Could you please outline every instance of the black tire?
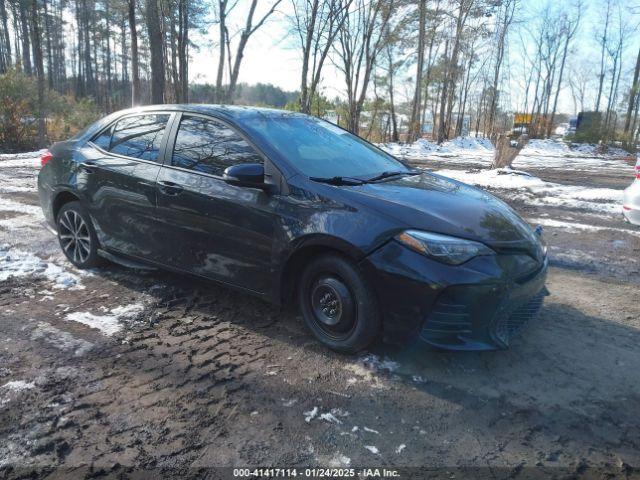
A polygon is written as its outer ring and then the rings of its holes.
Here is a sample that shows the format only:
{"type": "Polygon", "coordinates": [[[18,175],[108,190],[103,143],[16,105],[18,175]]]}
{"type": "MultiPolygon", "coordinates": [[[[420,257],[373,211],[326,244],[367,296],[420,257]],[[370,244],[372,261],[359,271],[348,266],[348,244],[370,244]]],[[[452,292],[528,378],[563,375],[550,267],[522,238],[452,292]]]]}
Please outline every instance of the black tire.
{"type": "Polygon", "coordinates": [[[344,257],[333,254],[325,254],[311,261],[301,273],[298,289],[298,303],[305,323],[319,341],[330,349],[344,353],[355,353],[371,345],[378,338],[381,328],[381,320],[376,298],[373,291],[356,265],[344,257]]]}
{"type": "Polygon", "coordinates": [[[98,255],[99,243],[90,216],[84,207],[77,200],[63,205],[58,213],[56,221],[59,242],[63,252],[69,261],[78,268],[83,269],[91,268],[99,266],[105,263],[103,259],[98,255]]]}

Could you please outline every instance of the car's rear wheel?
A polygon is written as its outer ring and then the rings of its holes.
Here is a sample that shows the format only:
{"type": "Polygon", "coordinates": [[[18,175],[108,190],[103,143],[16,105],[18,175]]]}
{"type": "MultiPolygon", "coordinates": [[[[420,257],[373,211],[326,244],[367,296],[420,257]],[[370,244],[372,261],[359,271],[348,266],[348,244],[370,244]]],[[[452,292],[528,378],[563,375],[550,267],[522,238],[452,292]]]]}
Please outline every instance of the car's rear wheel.
{"type": "Polygon", "coordinates": [[[309,263],[301,274],[298,293],[298,301],[304,321],[316,337],[325,345],[334,350],[346,353],[354,353],[367,347],[376,339],[380,331],[380,317],[374,293],[355,264],[339,255],[325,254],[309,263]]]}
{"type": "Polygon", "coordinates": [[[57,219],[57,225],[58,239],[63,252],[69,261],[77,267],[82,269],[91,268],[101,265],[104,261],[98,254],[98,242],[96,234],[89,215],[84,207],[77,200],[63,205],[58,214],[57,219]]]}

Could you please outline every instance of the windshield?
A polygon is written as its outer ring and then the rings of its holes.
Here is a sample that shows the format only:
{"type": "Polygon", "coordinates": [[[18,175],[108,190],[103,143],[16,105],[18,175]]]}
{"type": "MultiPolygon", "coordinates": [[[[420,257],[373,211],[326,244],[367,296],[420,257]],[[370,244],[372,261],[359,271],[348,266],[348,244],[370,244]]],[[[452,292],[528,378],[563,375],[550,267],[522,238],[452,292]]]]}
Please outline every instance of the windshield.
{"type": "Polygon", "coordinates": [[[312,117],[294,114],[283,116],[259,116],[245,120],[244,125],[276,150],[302,173],[310,177],[348,177],[365,179],[387,172],[410,172],[408,168],[391,156],[379,150],[358,137],[347,132],[328,122],[312,117]]]}

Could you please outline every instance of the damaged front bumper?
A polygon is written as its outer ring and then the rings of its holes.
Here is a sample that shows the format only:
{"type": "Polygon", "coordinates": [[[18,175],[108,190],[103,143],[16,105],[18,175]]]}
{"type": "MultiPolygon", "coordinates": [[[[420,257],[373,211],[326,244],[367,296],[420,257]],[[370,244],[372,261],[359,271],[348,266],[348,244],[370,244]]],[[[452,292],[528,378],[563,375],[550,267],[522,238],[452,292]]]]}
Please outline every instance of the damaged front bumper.
{"type": "Polygon", "coordinates": [[[548,264],[547,258],[540,263],[523,253],[514,253],[480,257],[458,266],[445,265],[427,258],[392,241],[373,253],[363,262],[363,266],[375,286],[383,312],[383,327],[386,340],[396,343],[417,339],[434,347],[452,350],[490,350],[507,348],[514,337],[531,321],[536,318],[548,293],[545,286],[548,264]]]}

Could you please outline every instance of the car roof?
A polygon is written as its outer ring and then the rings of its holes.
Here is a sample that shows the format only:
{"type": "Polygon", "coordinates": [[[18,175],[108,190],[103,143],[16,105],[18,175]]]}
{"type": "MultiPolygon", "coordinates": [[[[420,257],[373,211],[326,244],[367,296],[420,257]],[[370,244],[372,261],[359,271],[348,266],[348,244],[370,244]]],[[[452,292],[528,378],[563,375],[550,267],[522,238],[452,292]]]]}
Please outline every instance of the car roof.
{"type": "Polygon", "coordinates": [[[204,104],[159,104],[133,108],[116,112],[121,115],[139,112],[152,111],[182,111],[212,115],[234,121],[260,116],[267,117],[271,117],[301,115],[294,112],[270,108],[247,106],[204,104]]]}

